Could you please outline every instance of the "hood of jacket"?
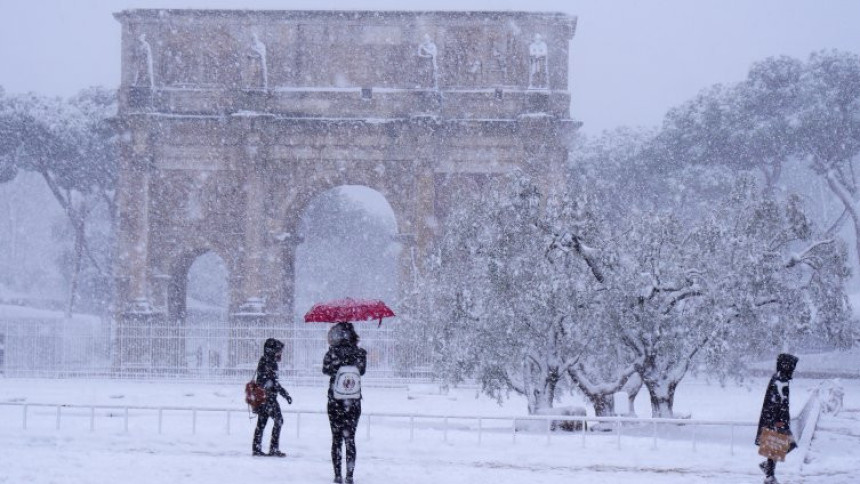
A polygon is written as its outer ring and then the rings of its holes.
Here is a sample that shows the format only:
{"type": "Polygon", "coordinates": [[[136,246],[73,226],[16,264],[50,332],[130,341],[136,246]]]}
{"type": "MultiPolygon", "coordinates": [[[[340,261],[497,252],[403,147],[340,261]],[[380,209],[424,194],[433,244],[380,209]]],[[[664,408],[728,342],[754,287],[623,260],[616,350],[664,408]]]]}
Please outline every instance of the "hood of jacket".
{"type": "Polygon", "coordinates": [[[778,355],[776,367],[777,372],[782,380],[791,380],[799,358],[790,354],[783,353],[783,354],[778,355]]]}
{"type": "Polygon", "coordinates": [[[356,335],[351,323],[340,322],[336,324],[329,330],[328,337],[328,344],[333,347],[349,345],[354,343],[357,335],[356,335]]]}
{"type": "Polygon", "coordinates": [[[274,359],[276,354],[282,351],[284,347],[284,343],[274,338],[268,338],[264,344],[264,356],[267,358],[274,359]]]}

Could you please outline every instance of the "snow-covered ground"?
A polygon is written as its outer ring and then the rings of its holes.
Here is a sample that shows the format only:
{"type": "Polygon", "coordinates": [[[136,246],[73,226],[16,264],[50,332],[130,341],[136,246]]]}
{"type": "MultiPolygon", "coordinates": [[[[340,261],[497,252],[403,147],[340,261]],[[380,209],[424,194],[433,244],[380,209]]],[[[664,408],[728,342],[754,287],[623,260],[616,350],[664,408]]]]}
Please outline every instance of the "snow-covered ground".
{"type": "Polygon", "coordinates": [[[850,406],[835,416],[821,416],[813,442],[801,472],[805,483],[839,483],[860,482],[860,412],[855,399],[850,406]]]}
{"type": "MultiPolygon", "coordinates": [[[[22,406],[0,405],[0,483],[231,483],[267,480],[304,483],[331,482],[329,458],[330,437],[325,416],[319,413],[324,407],[324,388],[287,386],[294,398],[282,437],[282,447],[289,455],[284,459],[250,457],[250,442],[253,423],[243,409],[241,385],[229,385],[90,380],[0,379],[0,403],[107,405],[116,409],[65,408],[58,431],[55,407],[29,407],[26,430],[22,428],[22,406]],[[130,410],[128,433],[124,428],[124,406],[233,408],[228,427],[226,412],[198,412],[196,427],[187,411],[164,411],[161,434],[156,411],[130,410]],[[294,411],[306,412],[297,421],[294,411]]],[[[455,416],[523,416],[526,403],[518,397],[499,405],[469,389],[456,389],[443,396],[402,388],[365,388],[364,412],[358,437],[357,483],[406,482],[417,484],[496,482],[501,484],[582,482],[621,483],[761,483],[752,427],[736,427],[733,438],[727,427],[703,428],[688,425],[659,428],[655,439],[650,425],[625,428],[620,439],[616,433],[595,432],[567,434],[554,433],[548,441],[545,432],[512,434],[509,420],[484,420],[480,442],[474,421],[455,416]],[[412,430],[407,418],[366,417],[383,413],[451,415],[446,433],[441,419],[420,419],[412,430]]],[[[776,470],[783,483],[846,484],[856,482],[855,470],[860,452],[860,380],[845,380],[845,409],[838,417],[824,416],[803,466],[795,452],[776,470]]],[[[753,379],[745,386],[721,387],[692,379],[683,381],[676,398],[676,410],[696,420],[756,421],[766,379],[753,379]]],[[[798,379],[793,384],[793,411],[797,412],[819,381],[798,379]]],[[[638,415],[649,416],[649,405],[644,390],[635,402],[638,415]]],[[[579,397],[567,396],[562,404],[583,405],[579,397]]]]}

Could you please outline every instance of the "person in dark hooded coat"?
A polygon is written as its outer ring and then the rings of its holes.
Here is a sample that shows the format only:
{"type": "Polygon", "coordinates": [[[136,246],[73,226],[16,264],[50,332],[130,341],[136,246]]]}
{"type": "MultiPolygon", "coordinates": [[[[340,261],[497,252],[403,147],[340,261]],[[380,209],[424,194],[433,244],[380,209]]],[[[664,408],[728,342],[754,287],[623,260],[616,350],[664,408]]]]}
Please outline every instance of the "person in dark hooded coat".
{"type": "Polygon", "coordinates": [[[279,450],[279,440],[283,419],[280,406],[277,400],[278,393],[291,405],[292,400],[289,394],[280,384],[278,380],[278,363],[281,359],[284,343],[274,338],[268,338],[264,344],[264,353],[258,364],[256,376],[256,383],[266,391],[266,401],[254,410],[258,417],[252,445],[252,454],[256,456],[266,455],[280,457],[286,457],[284,453],[279,450]],[[263,453],[261,446],[263,433],[270,417],[274,420],[271,434],[270,449],[268,454],[263,453]]]}
{"type": "Polygon", "coordinates": [[[332,327],[328,335],[329,349],[324,357],[322,372],[330,377],[327,407],[332,435],[331,457],[334,470],[334,483],[352,484],[356,460],[355,433],[361,413],[361,392],[351,398],[345,398],[335,391],[335,381],[341,368],[357,371],[360,375],[364,375],[366,368],[367,352],[358,346],[359,338],[352,324],[345,322],[339,322],[332,327]],[[342,444],[346,450],[346,480],[342,480],[342,444]]]}
{"type": "MultiPolygon", "coordinates": [[[[791,435],[789,404],[789,383],[792,378],[798,360],[796,356],[788,354],[780,354],[777,358],[776,372],[769,381],[763,403],[755,444],[760,446],[760,438],[762,430],[766,428],[785,434],[791,435]]],[[[776,462],[770,458],[758,465],[766,476],[764,484],[778,484],[775,475],[776,462]]],[[[789,451],[795,448],[797,444],[793,442],[789,451]]]]}

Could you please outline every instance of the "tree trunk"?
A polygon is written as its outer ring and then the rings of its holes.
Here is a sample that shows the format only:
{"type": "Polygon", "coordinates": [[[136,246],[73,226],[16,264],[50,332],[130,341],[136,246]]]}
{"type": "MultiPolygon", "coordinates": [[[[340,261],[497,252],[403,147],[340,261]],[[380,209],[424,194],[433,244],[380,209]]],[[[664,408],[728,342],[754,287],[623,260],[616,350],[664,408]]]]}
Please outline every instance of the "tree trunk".
{"type": "Polygon", "coordinates": [[[831,191],[839,198],[852,221],[855,238],[855,251],[860,261],[860,205],[854,198],[850,192],[831,170],[825,174],[825,178],[831,191]]]}
{"type": "Polygon", "coordinates": [[[668,381],[665,380],[661,381],[647,380],[643,382],[648,389],[651,402],[652,414],[652,418],[673,418],[674,393],[678,382],[668,381]]]}
{"type": "Polygon", "coordinates": [[[71,277],[68,299],[68,304],[66,310],[66,319],[71,318],[73,313],[77,291],[79,283],[83,256],[84,234],[83,226],[73,223],[73,227],[75,234],[73,269],[71,277]]]}
{"type": "Polygon", "coordinates": [[[636,417],[636,413],[634,404],[637,396],[643,385],[643,381],[641,377],[638,373],[634,373],[627,382],[622,389],[628,396],[628,406],[627,415],[636,417]]]}
{"type": "Polygon", "coordinates": [[[595,411],[595,416],[599,417],[610,416],[615,416],[615,408],[614,393],[612,394],[604,394],[586,395],[593,406],[595,411]]]}
{"type": "Polygon", "coordinates": [[[531,385],[527,385],[528,390],[526,393],[528,404],[528,413],[531,415],[539,414],[542,410],[553,408],[553,404],[557,385],[559,379],[551,373],[549,374],[541,375],[538,381],[533,381],[531,385]]]}
{"type": "Polygon", "coordinates": [[[616,411],[614,395],[626,387],[628,381],[636,375],[636,366],[632,364],[627,369],[622,371],[615,381],[607,383],[598,384],[591,380],[586,373],[582,365],[577,366],[573,366],[568,369],[568,374],[572,381],[589,400],[594,408],[596,416],[614,416],[616,411]]]}

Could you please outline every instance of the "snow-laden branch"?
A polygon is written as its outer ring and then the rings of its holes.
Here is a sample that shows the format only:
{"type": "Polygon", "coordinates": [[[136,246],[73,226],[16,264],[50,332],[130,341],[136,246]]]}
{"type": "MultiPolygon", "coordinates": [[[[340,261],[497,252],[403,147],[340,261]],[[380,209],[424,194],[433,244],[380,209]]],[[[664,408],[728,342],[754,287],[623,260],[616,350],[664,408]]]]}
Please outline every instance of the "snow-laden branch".
{"type": "Polygon", "coordinates": [[[632,375],[636,373],[638,368],[640,368],[645,358],[641,356],[620,371],[615,381],[601,384],[594,382],[587,374],[584,364],[580,362],[567,368],[567,373],[570,377],[580,388],[583,392],[589,395],[605,395],[614,393],[621,390],[632,375]]]}
{"type": "Polygon", "coordinates": [[[621,340],[638,355],[643,355],[646,353],[646,349],[644,343],[640,337],[629,329],[624,326],[621,330],[621,340]]]}
{"type": "Polygon", "coordinates": [[[548,248],[545,255],[547,256],[554,250],[559,250],[565,253],[573,252],[581,257],[586,263],[596,280],[601,283],[605,282],[605,277],[599,263],[599,259],[601,251],[582,242],[580,238],[574,234],[567,232],[559,235],[556,235],[548,248]]]}
{"type": "Polygon", "coordinates": [[[831,167],[824,174],[829,187],[840,200],[843,204],[844,208],[849,211],[850,216],[857,221],[858,217],[856,203],[850,191],[838,177],[838,176],[831,167]]]}
{"type": "Polygon", "coordinates": [[[677,304],[686,299],[704,295],[704,292],[698,284],[693,284],[685,290],[681,291],[676,291],[667,303],[662,311],[664,315],[669,313],[677,304]]]}
{"type": "Polygon", "coordinates": [[[819,247],[825,245],[829,245],[835,243],[835,239],[824,239],[826,240],[816,241],[804,250],[791,256],[784,264],[784,268],[790,268],[800,263],[804,263],[815,269],[818,269],[817,265],[812,262],[812,258],[810,256],[813,251],[819,247]]]}
{"type": "Polygon", "coordinates": [[[841,228],[849,216],[848,210],[844,207],[842,212],[835,222],[825,231],[823,235],[830,237],[837,233],[841,228]]]}

